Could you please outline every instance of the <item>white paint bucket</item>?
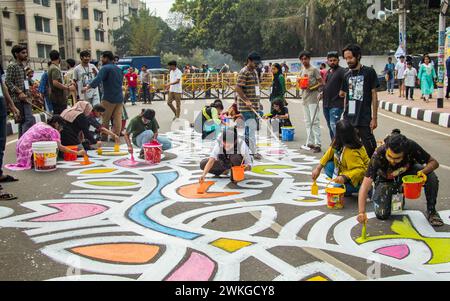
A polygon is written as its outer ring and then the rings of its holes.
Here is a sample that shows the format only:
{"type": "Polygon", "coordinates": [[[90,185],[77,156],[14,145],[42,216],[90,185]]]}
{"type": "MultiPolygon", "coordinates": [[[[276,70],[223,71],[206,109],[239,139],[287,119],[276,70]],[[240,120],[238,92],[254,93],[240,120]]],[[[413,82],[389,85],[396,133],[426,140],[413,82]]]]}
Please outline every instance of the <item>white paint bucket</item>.
{"type": "Polygon", "coordinates": [[[35,171],[42,172],[54,171],[57,167],[57,143],[54,141],[44,141],[42,142],[36,142],[32,144],[32,147],[34,163],[35,171]]]}

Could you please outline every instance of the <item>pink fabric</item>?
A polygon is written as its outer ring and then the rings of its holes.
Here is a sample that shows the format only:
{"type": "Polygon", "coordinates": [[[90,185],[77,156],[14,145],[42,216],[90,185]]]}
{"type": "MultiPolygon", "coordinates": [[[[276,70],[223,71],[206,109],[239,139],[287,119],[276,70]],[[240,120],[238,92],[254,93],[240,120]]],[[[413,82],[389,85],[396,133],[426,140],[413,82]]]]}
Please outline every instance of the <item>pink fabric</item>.
{"type": "Polygon", "coordinates": [[[8,164],[4,167],[11,170],[24,170],[31,169],[32,165],[32,143],[36,142],[47,141],[51,141],[60,142],[61,140],[60,133],[55,129],[43,122],[39,122],[30,128],[18,141],[16,146],[16,150],[17,164],[8,164]]]}

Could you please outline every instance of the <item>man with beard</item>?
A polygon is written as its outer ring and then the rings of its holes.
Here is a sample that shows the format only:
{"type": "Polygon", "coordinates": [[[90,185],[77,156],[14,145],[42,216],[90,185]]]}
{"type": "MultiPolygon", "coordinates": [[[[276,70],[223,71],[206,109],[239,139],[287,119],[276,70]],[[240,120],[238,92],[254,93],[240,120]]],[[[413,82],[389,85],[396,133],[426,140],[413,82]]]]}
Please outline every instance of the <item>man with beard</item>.
{"type": "Polygon", "coordinates": [[[349,120],[357,130],[369,157],[372,157],[377,145],[373,132],[377,127],[378,103],[377,89],[378,83],[377,75],[374,69],[370,67],[364,66],[360,63],[362,55],[361,48],[357,45],[347,45],[343,51],[343,56],[346,60],[350,70],[345,76],[340,97],[346,97],[345,102],[344,119],[349,120]]]}
{"type": "Polygon", "coordinates": [[[324,91],[318,96],[323,99],[323,109],[329,130],[331,139],[332,142],[336,134],[336,123],[341,119],[344,108],[344,98],[339,95],[341,90],[345,75],[347,71],[339,65],[339,55],[337,51],[327,53],[327,63],[330,68],[327,73],[325,79],[324,91]]]}

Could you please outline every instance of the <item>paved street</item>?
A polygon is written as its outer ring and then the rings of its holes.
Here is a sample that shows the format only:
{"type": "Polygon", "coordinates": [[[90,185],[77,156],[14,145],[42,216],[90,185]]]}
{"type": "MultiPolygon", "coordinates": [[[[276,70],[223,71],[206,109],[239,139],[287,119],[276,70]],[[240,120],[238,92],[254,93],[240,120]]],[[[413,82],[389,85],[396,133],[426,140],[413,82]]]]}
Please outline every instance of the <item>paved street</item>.
{"type": "MultiPolygon", "coordinates": [[[[379,127],[376,131],[377,140],[381,140],[395,128],[401,129],[403,134],[419,143],[442,164],[437,172],[440,182],[438,208],[446,226],[433,230],[424,216],[425,200],[407,201],[406,211],[386,221],[378,221],[371,212],[367,230],[369,240],[365,242],[356,241],[361,233],[361,226],[356,222],[357,208],[356,198],[347,198],[344,210],[327,209],[324,188],[327,182],[324,175],[319,180],[320,196],[311,196],[311,168],[318,163],[319,157],[299,149],[306,139],[302,106],[292,100],[289,106],[291,119],[296,127],[295,142],[281,144],[266,135],[265,126],[261,129],[258,145],[265,159],[256,163],[244,182],[233,184],[227,179],[212,179],[207,195],[197,195],[195,183],[200,175],[198,163],[208,155],[211,144],[204,143],[181,123],[171,124],[172,114],[164,102],[156,102],[150,107],[156,110],[162,133],[167,133],[174,145],[173,149],[165,153],[162,164],[148,167],[144,162],[134,167],[125,166],[123,157],[101,157],[91,152],[92,165],[84,166],[71,162],[60,162],[57,171],[49,173],[4,171],[18,178],[19,182],[2,185],[6,190],[18,196],[19,200],[0,203],[0,280],[47,280],[54,279],[85,280],[364,280],[375,278],[390,280],[450,280],[450,155],[450,129],[408,118],[380,110],[379,127]]],[[[205,104],[204,100],[183,100],[182,117],[192,123],[196,112],[205,104]]],[[[9,136],[4,164],[15,162],[15,136],[9,136]]],[[[321,114],[323,146],[330,144],[327,127],[321,114]]],[[[127,106],[128,116],[136,116],[144,106],[127,106]]],[[[269,109],[265,99],[265,112],[269,109]]]]}

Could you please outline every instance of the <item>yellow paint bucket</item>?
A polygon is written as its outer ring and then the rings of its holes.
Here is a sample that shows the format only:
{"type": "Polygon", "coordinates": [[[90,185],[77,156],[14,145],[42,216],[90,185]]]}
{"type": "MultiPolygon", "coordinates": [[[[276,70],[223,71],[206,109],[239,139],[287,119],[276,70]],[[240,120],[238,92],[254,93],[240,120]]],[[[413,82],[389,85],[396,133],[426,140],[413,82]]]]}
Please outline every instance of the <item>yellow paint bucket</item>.
{"type": "Polygon", "coordinates": [[[335,187],[331,187],[324,189],[327,194],[327,207],[330,209],[342,209],[344,206],[344,197],[346,190],[344,185],[343,187],[345,188],[335,187]]]}

